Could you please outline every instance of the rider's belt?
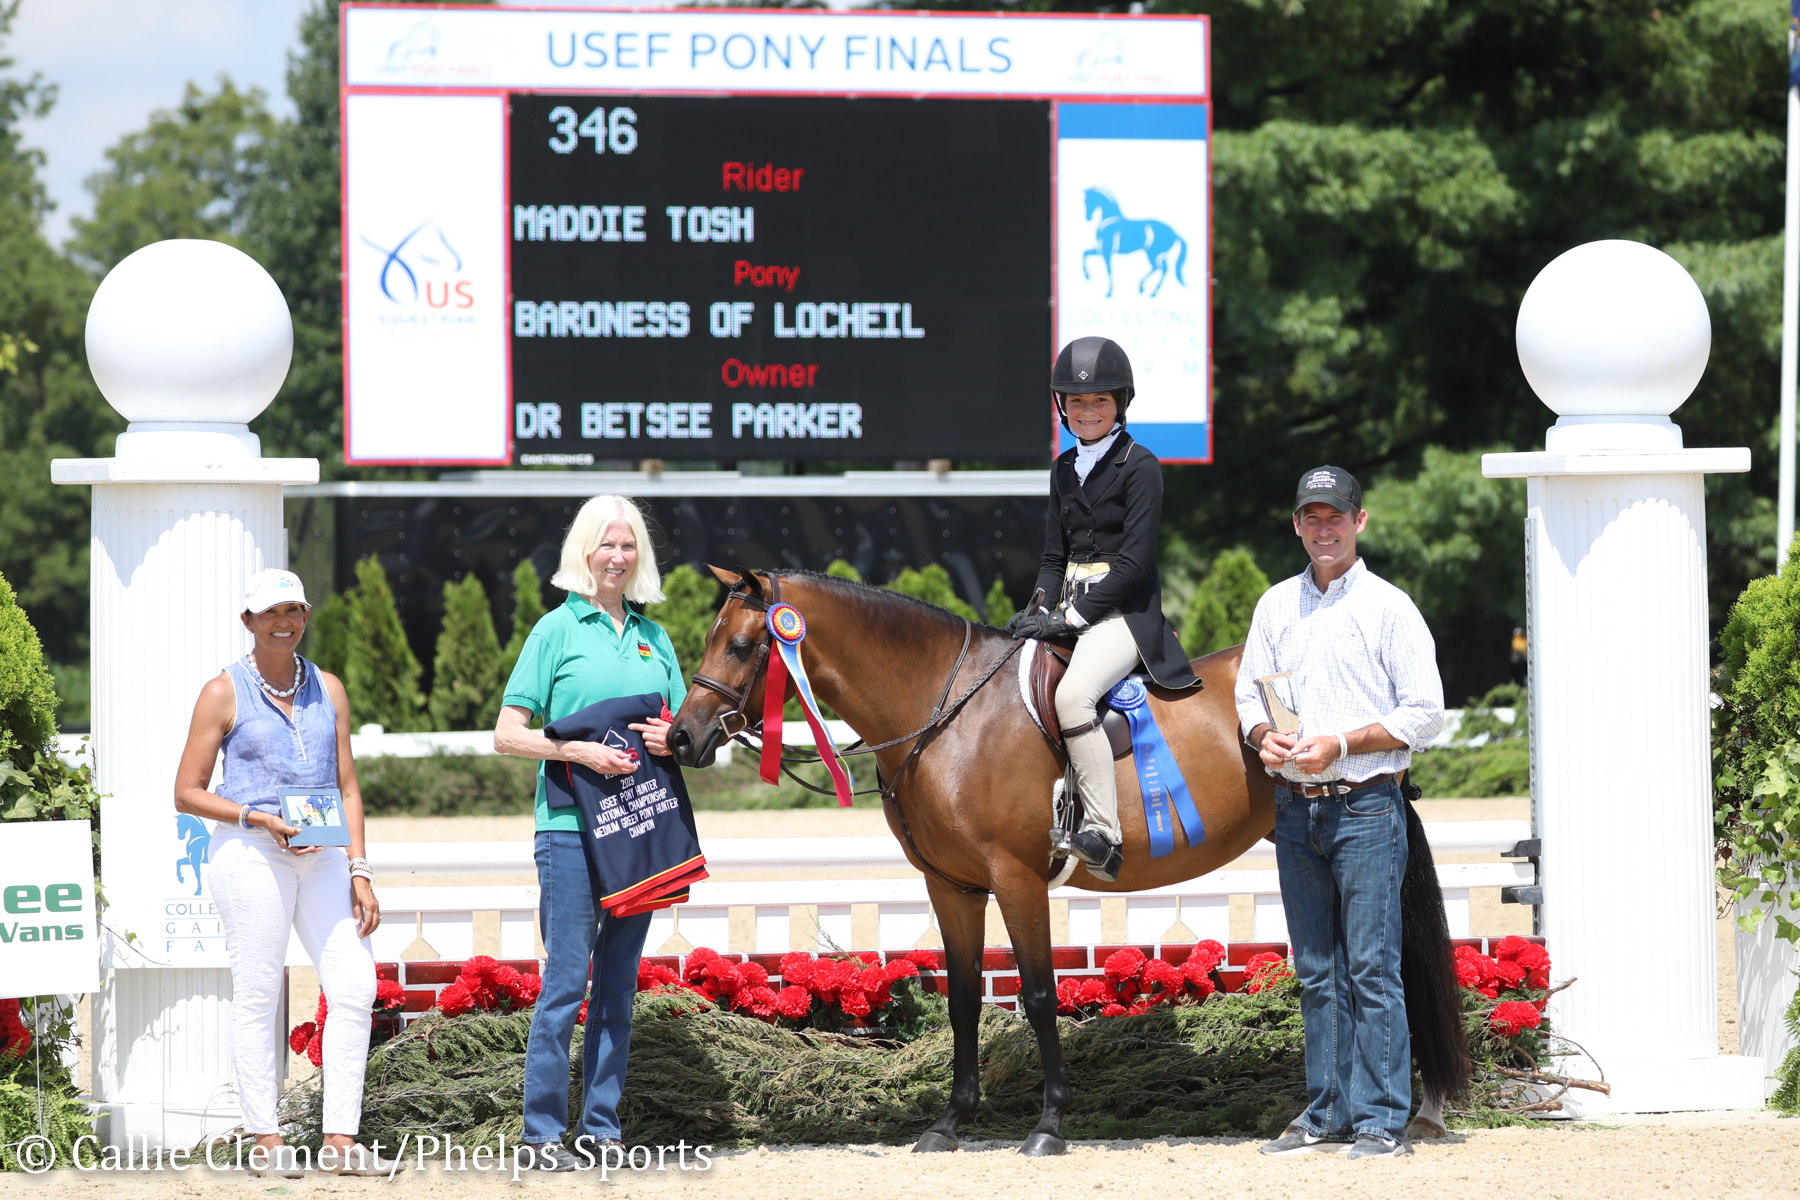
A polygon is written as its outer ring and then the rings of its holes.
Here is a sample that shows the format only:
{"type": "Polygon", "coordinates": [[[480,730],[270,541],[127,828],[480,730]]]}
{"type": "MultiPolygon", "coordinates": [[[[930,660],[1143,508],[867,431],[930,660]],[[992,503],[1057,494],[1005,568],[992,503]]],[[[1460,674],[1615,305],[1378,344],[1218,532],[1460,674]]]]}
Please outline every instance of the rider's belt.
{"type": "Polygon", "coordinates": [[[1088,562],[1069,562],[1066,566],[1062,600],[1065,605],[1071,605],[1081,598],[1110,572],[1111,563],[1103,561],[1088,562]]]}
{"type": "Polygon", "coordinates": [[[1387,773],[1364,780],[1352,782],[1340,781],[1330,781],[1320,784],[1305,784],[1284,780],[1278,785],[1293,793],[1309,798],[1332,796],[1342,797],[1364,789],[1397,781],[1398,773],[1387,773]]]}

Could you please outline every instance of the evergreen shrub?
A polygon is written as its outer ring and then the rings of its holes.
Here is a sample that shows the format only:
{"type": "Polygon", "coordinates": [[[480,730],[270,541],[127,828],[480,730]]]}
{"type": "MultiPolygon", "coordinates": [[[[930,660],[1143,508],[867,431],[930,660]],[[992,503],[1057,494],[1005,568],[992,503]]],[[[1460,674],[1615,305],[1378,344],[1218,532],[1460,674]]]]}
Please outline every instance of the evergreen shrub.
{"type": "Polygon", "coordinates": [[[1189,654],[1198,657],[1242,643],[1247,634],[1256,603],[1269,588],[1269,581],[1247,550],[1240,548],[1222,552],[1215,557],[1208,572],[1192,593],[1184,617],[1180,640],[1189,654]]]}
{"type": "Polygon", "coordinates": [[[1719,640],[1723,660],[1714,685],[1721,702],[1714,710],[1714,813],[1719,882],[1728,893],[1725,903],[1749,905],[1737,923],[1752,932],[1773,916],[1778,936],[1800,944],[1800,926],[1780,909],[1800,910],[1800,763],[1800,547],[1796,538],[1781,574],[1753,580],[1732,608],[1719,640]]]}
{"type": "Polygon", "coordinates": [[[703,573],[688,564],[680,564],[663,576],[664,601],[646,607],[646,616],[661,626],[668,634],[685,681],[690,683],[704,653],[706,636],[719,608],[719,584],[709,572],[703,573]]]}
{"type": "Polygon", "coordinates": [[[486,592],[476,574],[470,572],[461,580],[444,583],[444,617],[436,647],[430,710],[434,730],[474,730],[494,727],[498,713],[498,693],[504,681],[500,676],[501,649],[494,626],[486,592]]]}
{"type": "Polygon", "coordinates": [[[987,624],[997,628],[1004,628],[1016,610],[1005,589],[1003,580],[997,577],[984,600],[984,617],[987,624]]]}
{"type": "Polygon", "coordinates": [[[343,677],[352,709],[352,728],[374,722],[389,732],[422,732],[428,723],[424,698],[418,686],[423,669],[409,647],[385,572],[375,555],[367,556],[356,564],[357,583],[347,598],[349,610],[346,671],[343,677]]]}
{"type": "Polygon", "coordinates": [[[509,639],[502,651],[500,666],[501,688],[505,685],[518,661],[526,640],[534,626],[546,613],[540,576],[530,560],[526,558],[515,568],[512,578],[514,597],[513,617],[509,639]]]}
{"type": "Polygon", "coordinates": [[[980,622],[981,618],[972,606],[958,596],[948,575],[942,566],[932,562],[921,570],[905,569],[886,587],[948,610],[952,613],[971,621],[980,622]]]}
{"type": "Polygon", "coordinates": [[[309,617],[306,644],[306,656],[322,670],[343,679],[347,671],[350,607],[343,593],[334,593],[313,608],[309,617]]]}

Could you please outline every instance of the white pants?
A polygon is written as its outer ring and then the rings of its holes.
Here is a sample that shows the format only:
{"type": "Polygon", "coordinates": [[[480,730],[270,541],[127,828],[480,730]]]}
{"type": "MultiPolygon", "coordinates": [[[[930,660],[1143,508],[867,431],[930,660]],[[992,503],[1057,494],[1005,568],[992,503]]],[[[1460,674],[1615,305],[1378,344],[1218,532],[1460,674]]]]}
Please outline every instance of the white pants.
{"type": "Polygon", "coordinates": [[[278,1133],[277,1104],[280,1055],[285,1048],[287,1029],[277,1030],[289,929],[295,929],[316,967],[329,1008],[323,1036],[323,1132],[354,1135],[358,1132],[376,982],[374,962],[367,941],[357,936],[345,850],[332,847],[301,856],[279,848],[267,833],[219,824],[211,840],[210,889],[223,924],[233,980],[232,1048],[238,1092],[246,1130],[254,1134],[278,1133]]]}
{"type": "MultiPolygon", "coordinates": [[[[1062,729],[1075,728],[1094,719],[1099,701],[1140,663],[1138,648],[1122,616],[1115,611],[1081,632],[1055,698],[1056,716],[1062,729]]],[[[1097,727],[1064,741],[1085,805],[1083,827],[1100,830],[1114,845],[1122,842],[1116,788],[1115,765],[1104,729],[1097,727]]]]}

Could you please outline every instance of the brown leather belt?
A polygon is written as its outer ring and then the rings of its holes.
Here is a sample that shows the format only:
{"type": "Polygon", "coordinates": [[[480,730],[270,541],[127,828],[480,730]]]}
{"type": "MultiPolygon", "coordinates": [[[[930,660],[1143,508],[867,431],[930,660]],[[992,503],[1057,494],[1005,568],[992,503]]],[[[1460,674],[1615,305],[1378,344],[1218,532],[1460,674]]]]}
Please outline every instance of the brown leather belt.
{"type": "Polygon", "coordinates": [[[1347,795],[1355,791],[1396,781],[1399,777],[1398,773],[1387,773],[1359,781],[1328,781],[1322,784],[1303,784],[1283,779],[1279,785],[1291,792],[1309,798],[1347,795]]]}

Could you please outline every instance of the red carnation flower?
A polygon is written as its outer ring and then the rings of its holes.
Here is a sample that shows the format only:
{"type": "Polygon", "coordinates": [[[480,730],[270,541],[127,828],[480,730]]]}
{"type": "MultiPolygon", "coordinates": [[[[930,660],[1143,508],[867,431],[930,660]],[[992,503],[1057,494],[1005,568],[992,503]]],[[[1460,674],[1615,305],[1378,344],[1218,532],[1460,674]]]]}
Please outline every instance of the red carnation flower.
{"type": "Polygon", "coordinates": [[[1144,1015],[1158,1003],[1157,999],[1147,998],[1135,1003],[1128,1008],[1126,1015],[1144,1015]]]}
{"type": "Polygon", "coordinates": [[[721,958],[715,958],[704,965],[703,976],[706,983],[711,984],[717,993],[727,996],[733,995],[743,984],[743,979],[737,964],[721,958]]]}
{"type": "Polygon", "coordinates": [[[1501,959],[1496,962],[1496,973],[1499,985],[1504,988],[1515,988],[1524,982],[1527,976],[1527,971],[1514,959],[1501,959]]]}
{"type": "MultiPolygon", "coordinates": [[[[1200,977],[1204,977],[1226,960],[1226,948],[1214,939],[1201,939],[1196,945],[1183,965],[1185,971],[1191,964],[1200,977]]],[[[1188,978],[1196,978],[1191,973],[1188,978]]]]}
{"type": "Polygon", "coordinates": [[[1524,948],[1533,944],[1522,937],[1515,935],[1509,935],[1503,938],[1493,947],[1493,957],[1498,960],[1504,960],[1515,959],[1524,948]]]}
{"type": "Polygon", "coordinates": [[[862,951],[851,956],[851,961],[858,961],[867,966],[882,966],[882,959],[880,953],[873,951],[862,951]]]}
{"type": "Polygon", "coordinates": [[[1104,1017],[1114,1017],[1127,1015],[1128,1009],[1124,1006],[1115,1002],[1106,1004],[1101,1010],[1100,1015],[1104,1017]]]}
{"type": "Polygon", "coordinates": [[[738,973],[744,987],[766,987],[769,977],[766,968],[752,961],[746,961],[738,965],[738,973]]]}
{"type": "Polygon", "coordinates": [[[584,998],[579,1008],[577,1016],[577,1022],[583,1025],[587,1022],[589,1007],[589,1000],[584,998]]]}
{"type": "Polygon", "coordinates": [[[1489,1016],[1490,1027],[1496,1032],[1507,1038],[1517,1037],[1524,1029],[1535,1029],[1541,1024],[1541,1016],[1535,1004],[1523,1001],[1509,1001],[1498,1004],[1489,1016]]]}
{"type": "Polygon", "coordinates": [[[315,1033],[306,1046],[305,1052],[308,1059],[316,1068],[322,1066],[322,1033],[315,1033]]]}
{"type": "Polygon", "coordinates": [[[905,958],[898,958],[885,965],[884,972],[890,983],[907,978],[913,978],[919,976],[919,969],[915,963],[905,958]]]}
{"type": "Polygon", "coordinates": [[[472,1006],[485,1010],[490,1010],[494,1007],[496,996],[492,973],[472,968],[467,963],[455,982],[463,987],[468,994],[472,1006]]]}
{"type": "Polygon", "coordinates": [[[1112,989],[1104,979],[1089,977],[1079,981],[1079,990],[1077,994],[1081,1005],[1086,1006],[1108,1002],[1115,998],[1112,989]]]}
{"type": "Polygon", "coordinates": [[[721,957],[716,951],[706,947],[699,947],[692,950],[686,959],[683,977],[687,982],[698,982],[703,976],[707,965],[721,957]]]}
{"type": "Polygon", "coordinates": [[[871,1011],[870,999],[866,993],[856,989],[846,989],[839,997],[839,1005],[846,1014],[850,1016],[860,1018],[868,1016],[871,1011]]]}
{"type": "Polygon", "coordinates": [[[1143,970],[1147,960],[1145,955],[1137,949],[1128,947],[1115,952],[1109,956],[1104,965],[1105,976],[1116,983],[1137,979],[1143,970]]]}
{"type": "Polygon", "coordinates": [[[811,955],[804,952],[791,952],[782,956],[780,963],[780,973],[785,984],[807,986],[812,978],[815,964],[811,955]]]}
{"type": "Polygon", "coordinates": [[[476,1007],[476,1000],[460,976],[458,981],[447,986],[438,994],[438,1007],[446,1017],[454,1017],[470,1011],[476,1007]]]}
{"type": "Polygon", "coordinates": [[[402,1007],[406,1000],[404,988],[397,980],[380,979],[377,984],[376,1003],[380,1009],[390,1010],[402,1007]]]}
{"type": "Polygon", "coordinates": [[[538,975],[521,973],[518,980],[511,993],[514,1006],[520,1008],[533,1006],[541,993],[542,979],[538,975]]]}
{"type": "Polygon", "coordinates": [[[306,1022],[295,1027],[291,1032],[288,1041],[291,1052],[297,1055],[306,1053],[307,1047],[318,1031],[314,1022],[306,1022]]]}
{"type": "Polygon", "coordinates": [[[1546,970],[1551,966],[1551,961],[1547,951],[1544,946],[1534,943],[1527,943],[1517,954],[1514,959],[1520,966],[1525,968],[1529,971],[1541,968],[1546,970]]]}
{"type": "Polygon", "coordinates": [[[1251,957],[1245,968],[1246,990],[1250,993],[1259,993],[1293,977],[1293,973],[1284,956],[1271,952],[1263,952],[1251,957]]]}
{"type": "Polygon", "coordinates": [[[731,999],[730,1008],[734,1010],[747,1010],[754,1016],[765,1019],[771,1017],[776,1010],[776,994],[764,985],[742,986],[731,999]]]}
{"type": "Polygon", "coordinates": [[[1530,988],[1542,990],[1550,987],[1549,970],[1549,965],[1531,968],[1527,975],[1527,984],[1530,988]]]}
{"type": "Polygon", "coordinates": [[[1206,956],[1197,953],[1186,960],[1180,970],[1184,980],[1198,992],[1202,998],[1210,994],[1215,986],[1210,977],[1211,972],[1217,965],[1206,956]]]}
{"type": "Polygon", "coordinates": [[[1468,958],[1459,957],[1454,960],[1454,966],[1459,986],[1468,989],[1475,989],[1479,987],[1482,973],[1478,965],[1468,958]]]}
{"type": "Polygon", "coordinates": [[[921,971],[936,971],[940,969],[940,961],[938,955],[930,949],[919,948],[910,951],[904,956],[905,960],[913,963],[921,971]]]}
{"type": "Polygon", "coordinates": [[[1080,1003],[1077,996],[1080,981],[1072,978],[1064,978],[1058,982],[1056,990],[1059,1015],[1073,1015],[1079,1011],[1080,1003]]]}
{"type": "Polygon", "coordinates": [[[1183,987],[1184,977],[1180,969],[1159,958],[1146,963],[1143,972],[1143,980],[1146,985],[1160,987],[1162,999],[1172,999],[1183,987]]]}
{"type": "Polygon", "coordinates": [[[803,1019],[810,1013],[813,1001],[811,993],[803,986],[790,984],[774,995],[774,1008],[779,1015],[794,1020],[803,1019]]]}
{"type": "Polygon", "coordinates": [[[316,1007],[314,1021],[316,1025],[322,1028],[328,1015],[328,1001],[326,996],[322,991],[316,1007]]]}

